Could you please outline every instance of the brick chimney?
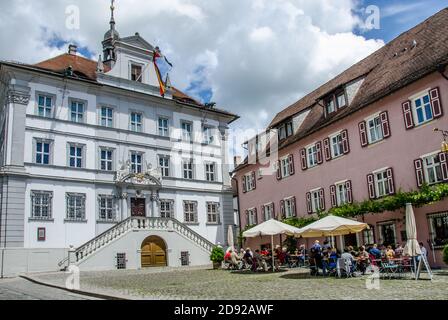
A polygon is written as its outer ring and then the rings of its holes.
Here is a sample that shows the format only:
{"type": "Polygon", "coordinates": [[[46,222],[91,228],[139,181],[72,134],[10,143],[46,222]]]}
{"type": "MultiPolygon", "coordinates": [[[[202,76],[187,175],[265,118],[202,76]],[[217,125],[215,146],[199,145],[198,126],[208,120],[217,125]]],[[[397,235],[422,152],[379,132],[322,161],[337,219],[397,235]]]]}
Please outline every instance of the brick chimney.
{"type": "Polygon", "coordinates": [[[68,49],[68,53],[71,55],[77,55],[77,46],[73,44],[70,44],[68,49]]]}

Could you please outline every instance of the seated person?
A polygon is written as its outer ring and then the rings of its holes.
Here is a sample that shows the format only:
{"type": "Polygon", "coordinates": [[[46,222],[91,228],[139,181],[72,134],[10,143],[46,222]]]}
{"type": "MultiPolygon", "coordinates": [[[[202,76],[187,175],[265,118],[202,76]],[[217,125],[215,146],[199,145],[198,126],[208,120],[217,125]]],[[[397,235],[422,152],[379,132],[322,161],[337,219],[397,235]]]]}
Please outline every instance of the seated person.
{"type": "MultiPolygon", "coordinates": [[[[231,260],[231,251],[233,250],[229,250],[225,253],[224,257],[224,261],[225,263],[229,263],[230,264],[231,260]]],[[[229,266],[230,269],[230,265],[229,266]]]]}
{"type": "Polygon", "coordinates": [[[232,250],[230,250],[230,264],[231,268],[235,269],[239,269],[240,268],[240,264],[239,262],[240,260],[237,254],[232,250]]]}
{"type": "Polygon", "coordinates": [[[268,271],[268,266],[265,259],[265,255],[264,257],[260,252],[260,250],[256,249],[254,255],[254,263],[255,265],[256,263],[257,267],[254,271],[255,271],[258,269],[258,266],[261,266],[265,272],[268,271]]]}
{"type": "Polygon", "coordinates": [[[369,255],[364,246],[361,246],[360,249],[358,257],[358,262],[359,268],[363,275],[365,274],[366,269],[369,262],[369,255]]]}
{"type": "Polygon", "coordinates": [[[341,258],[342,259],[350,266],[350,270],[352,271],[354,266],[354,262],[355,262],[354,258],[350,252],[349,253],[349,248],[344,248],[344,252],[342,253],[341,258]]]}
{"type": "Polygon", "coordinates": [[[388,245],[385,253],[386,259],[394,259],[395,255],[395,252],[390,245],[389,246],[388,245]]]}
{"type": "Polygon", "coordinates": [[[253,260],[254,260],[252,256],[250,248],[247,248],[243,257],[243,259],[247,265],[252,266],[253,264],[253,260]]]}
{"type": "Polygon", "coordinates": [[[369,253],[375,257],[375,259],[381,259],[381,251],[378,249],[377,244],[374,244],[369,252],[369,253]]]}

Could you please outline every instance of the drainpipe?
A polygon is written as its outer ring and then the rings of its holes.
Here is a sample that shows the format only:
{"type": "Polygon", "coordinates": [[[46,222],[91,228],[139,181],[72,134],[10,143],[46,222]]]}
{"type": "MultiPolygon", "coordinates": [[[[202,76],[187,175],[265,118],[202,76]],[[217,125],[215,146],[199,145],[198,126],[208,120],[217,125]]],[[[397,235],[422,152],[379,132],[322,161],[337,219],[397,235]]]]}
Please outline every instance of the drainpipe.
{"type": "Polygon", "coordinates": [[[242,239],[240,239],[240,235],[242,230],[241,217],[240,204],[239,191],[238,180],[234,177],[232,177],[231,180],[235,181],[236,188],[237,204],[238,215],[239,231],[238,238],[239,244],[242,249],[243,246],[242,239]]]}
{"type": "MultiPolygon", "coordinates": [[[[8,210],[7,210],[9,195],[9,188],[7,187],[6,194],[7,192],[6,199],[5,217],[5,221],[4,240],[4,244],[3,242],[4,247],[2,250],[2,258],[1,271],[0,278],[4,278],[5,253],[6,247],[6,242],[7,222],[7,214],[8,210]]],[[[1,205],[3,206],[3,189],[4,181],[2,181],[2,201],[1,205]]],[[[9,185],[9,176],[5,177],[7,178],[7,186],[9,185]]],[[[3,211],[2,209],[2,214],[1,219],[3,216],[3,211]]]]}

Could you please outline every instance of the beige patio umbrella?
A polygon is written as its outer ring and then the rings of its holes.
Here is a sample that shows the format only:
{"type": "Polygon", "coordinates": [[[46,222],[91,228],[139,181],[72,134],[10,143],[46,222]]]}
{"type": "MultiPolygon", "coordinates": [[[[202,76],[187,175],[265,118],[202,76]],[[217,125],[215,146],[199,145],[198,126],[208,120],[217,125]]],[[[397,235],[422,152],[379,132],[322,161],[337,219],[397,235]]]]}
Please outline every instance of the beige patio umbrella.
{"type": "Polygon", "coordinates": [[[415,217],[413,209],[412,204],[408,203],[406,205],[406,226],[407,242],[404,249],[403,253],[411,257],[415,257],[422,254],[419,244],[417,240],[417,232],[416,228],[415,217]]]}
{"type": "MultiPolygon", "coordinates": [[[[274,251],[274,243],[273,236],[283,234],[293,236],[297,234],[300,229],[297,228],[274,219],[271,219],[244,232],[243,233],[243,237],[249,238],[253,238],[259,236],[271,236],[271,247],[274,251]]],[[[275,261],[273,251],[272,253],[272,262],[273,270],[274,272],[275,261]]]]}
{"type": "Polygon", "coordinates": [[[228,227],[227,242],[230,250],[231,248],[234,252],[235,251],[234,244],[234,234],[232,225],[229,225],[228,227]]]}
{"type": "Polygon", "coordinates": [[[368,224],[353,220],[331,215],[330,215],[300,229],[296,236],[300,237],[309,238],[316,238],[325,237],[340,236],[350,234],[357,233],[369,228],[368,224]]]}

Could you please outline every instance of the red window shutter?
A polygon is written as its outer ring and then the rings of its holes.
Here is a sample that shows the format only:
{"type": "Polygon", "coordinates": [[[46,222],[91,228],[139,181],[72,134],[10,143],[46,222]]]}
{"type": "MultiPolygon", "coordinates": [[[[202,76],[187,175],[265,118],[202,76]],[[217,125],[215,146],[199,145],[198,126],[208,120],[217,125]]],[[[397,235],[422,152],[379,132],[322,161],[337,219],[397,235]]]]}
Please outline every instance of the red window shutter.
{"type": "Polygon", "coordinates": [[[280,201],[281,213],[281,220],[285,219],[286,218],[285,205],[285,201],[283,200],[280,201]]]}
{"type": "Polygon", "coordinates": [[[423,160],[421,159],[417,159],[415,160],[414,161],[414,166],[416,174],[417,186],[419,187],[423,186],[424,182],[423,162],[423,160]]]}
{"type": "Polygon", "coordinates": [[[389,112],[385,111],[381,113],[380,114],[380,119],[382,124],[383,136],[385,138],[387,138],[391,136],[390,126],[389,122],[388,113],[389,112]]]}
{"type": "Polygon", "coordinates": [[[446,181],[448,180],[448,164],[447,162],[448,154],[443,152],[439,154],[439,159],[441,164],[442,178],[445,182],[446,181]]]}
{"type": "Polygon", "coordinates": [[[335,184],[330,186],[330,191],[331,205],[332,207],[336,207],[337,205],[336,188],[335,184]]]}
{"type": "Polygon", "coordinates": [[[364,147],[366,147],[368,144],[368,140],[366,128],[366,123],[367,122],[363,121],[358,124],[360,135],[361,146],[364,147]]]}
{"type": "Polygon", "coordinates": [[[368,188],[369,196],[370,199],[375,199],[376,195],[374,181],[374,175],[372,174],[368,174],[367,177],[368,188]]]}
{"type": "Polygon", "coordinates": [[[393,170],[392,168],[388,168],[386,172],[389,189],[389,194],[394,194],[395,192],[394,178],[393,174],[393,170]]]}
{"type": "Polygon", "coordinates": [[[256,187],[256,172],[254,171],[250,174],[252,174],[253,188],[255,191],[256,187]]]}
{"type": "Polygon", "coordinates": [[[307,206],[307,210],[308,214],[312,214],[313,212],[312,207],[312,203],[311,194],[309,191],[306,195],[307,206]]]}
{"type": "Polygon", "coordinates": [[[319,191],[319,202],[320,210],[324,211],[325,209],[325,193],[323,188],[322,187],[319,191]]]}
{"type": "Polygon", "coordinates": [[[326,161],[330,161],[332,159],[330,145],[330,140],[331,139],[327,138],[323,140],[324,151],[325,155],[325,159],[326,161]]]}
{"type": "Polygon", "coordinates": [[[343,130],[341,133],[342,138],[343,152],[344,154],[348,154],[350,151],[349,141],[348,134],[348,130],[343,130]]]}
{"type": "Polygon", "coordinates": [[[403,114],[405,123],[405,127],[407,130],[410,129],[414,127],[414,123],[413,118],[411,106],[411,101],[407,100],[409,101],[404,102],[402,105],[403,114]]]}
{"type": "Polygon", "coordinates": [[[279,159],[277,162],[277,180],[281,180],[282,178],[282,173],[281,162],[279,159]]]}
{"type": "Polygon", "coordinates": [[[443,111],[441,102],[440,97],[440,93],[439,88],[435,88],[429,91],[431,101],[431,105],[433,110],[433,116],[434,118],[438,118],[442,116],[443,115],[443,111]]]}
{"type": "Polygon", "coordinates": [[[353,202],[353,195],[352,184],[351,180],[346,181],[346,182],[347,202],[350,204],[354,203],[353,202]]]}
{"type": "Polygon", "coordinates": [[[296,197],[293,197],[292,200],[292,212],[293,216],[296,216],[297,218],[296,200],[296,197]]]}
{"type": "Polygon", "coordinates": [[[263,205],[261,206],[262,216],[262,221],[266,221],[265,216],[266,216],[265,213],[266,212],[265,209],[266,211],[265,205],[263,205]]]}
{"type": "Polygon", "coordinates": [[[317,162],[318,164],[322,164],[323,162],[323,155],[322,148],[322,144],[320,141],[316,143],[317,157],[317,162]]]}
{"type": "Polygon", "coordinates": [[[242,179],[242,183],[243,193],[246,193],[247,191],[246,180],[246,176],[243,176],[242,179]]]}
{"type": "Polygon", "coordinates": [[[301,162],[301,166],[302,170],[306,170],[307,168],[307,164],[306,149],[304,148],[300,150],[301,162]]]}
{"type": "Polygon", "coordinates": [[[289,158],[289,167],[290,175],[294,175],[295,171],[294,162],[294,158],[293,154],[290,154],[288,158],[289,158]]]}

